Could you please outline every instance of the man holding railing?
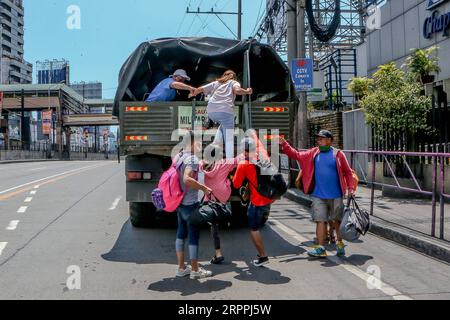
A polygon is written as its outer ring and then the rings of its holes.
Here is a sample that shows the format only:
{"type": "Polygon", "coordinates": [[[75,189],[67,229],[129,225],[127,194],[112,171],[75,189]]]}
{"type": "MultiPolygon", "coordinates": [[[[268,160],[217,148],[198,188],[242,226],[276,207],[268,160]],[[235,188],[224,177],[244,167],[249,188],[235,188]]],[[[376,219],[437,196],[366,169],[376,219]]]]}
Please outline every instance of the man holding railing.
{"type": "Polygon", "coordinates": [[[298,151],[291,147],[287,141],[280,138],[280,142],[283,152],[289,157],[299,162],[301,169],[301,175],[300,179],[304,193],[312,196],[312,215],[313,219],[316,224],[316,236],[318,241],[318,245],[307,253],[311,256],[323,258],[327,256],[327,252],[324,246],[327,232],[327,223],[332,223],[336,231],[337,240],[337,255],[341,256],[345,256],[345,246],[339,233],[339,229],[343,216],[344,207],[343,200],[347,193],[352,196],[356,187],[352,170],[343,152],[332,147],[334,137],[330,131],[322,130],[316,135],[318,147],[302,152],[298,151]]]}

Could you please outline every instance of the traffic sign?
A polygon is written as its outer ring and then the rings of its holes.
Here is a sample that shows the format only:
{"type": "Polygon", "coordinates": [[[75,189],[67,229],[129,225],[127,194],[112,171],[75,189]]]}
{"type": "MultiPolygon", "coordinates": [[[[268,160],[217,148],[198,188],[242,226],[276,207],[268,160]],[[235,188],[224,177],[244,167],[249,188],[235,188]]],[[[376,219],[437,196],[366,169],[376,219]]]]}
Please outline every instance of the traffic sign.
{"type": "Polygon", "coordinates": [[[292,60],[292,77],[295,87],[296,92],[309,91],[313,89],[313,59],[307,58],[302,59],[296,59],[292,60]]]}

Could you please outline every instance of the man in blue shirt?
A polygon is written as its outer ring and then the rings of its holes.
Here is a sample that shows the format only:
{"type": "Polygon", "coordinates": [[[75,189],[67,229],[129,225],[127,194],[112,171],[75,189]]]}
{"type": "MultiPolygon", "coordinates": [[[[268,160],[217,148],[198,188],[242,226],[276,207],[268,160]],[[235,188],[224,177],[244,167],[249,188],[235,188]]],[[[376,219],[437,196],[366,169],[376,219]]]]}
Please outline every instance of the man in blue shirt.
{"type": "Polygon", "coordinates": [[[177,90],[181,90],[188,91],[192,94],[195,90],[195,88],[184,83],[191,80],[187,74],[185,70],[180,69],[175,71],[175,73],[168,78],[162,81],[155,87],[146,100],[146,102],[159,102],[172,101],[176,99],[177,90]]]}

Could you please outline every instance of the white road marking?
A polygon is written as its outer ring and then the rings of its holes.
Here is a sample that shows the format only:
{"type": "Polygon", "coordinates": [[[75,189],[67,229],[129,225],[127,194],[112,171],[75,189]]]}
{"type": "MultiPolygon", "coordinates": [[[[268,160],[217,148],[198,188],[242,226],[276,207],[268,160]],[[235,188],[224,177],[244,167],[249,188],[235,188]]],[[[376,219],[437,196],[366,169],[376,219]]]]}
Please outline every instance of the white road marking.
{"type": "MultiPolygon", "coordinates": [[[[327,259],[339,266],[343,267],[346,270],[363,280],[367,283],[372,275],[365,272],[353,265],[336,256],[328,255],[327,259]]],[[[393,287],[379,280],[380,286],[378,289],[388,296],[392,297],[395,300],[414,300],[408,296],[403,294],[393,287]]],[[[309,240],[294,230],[288,227],[275,219],[271,218],[269,221],[275,226],[294,239],[299,242],[309,242],[309,240]]]]}
{"type": "Polygon", "coordinates": [[[40,186],[36,183],[40,182],[54,178],[68,174],[78,171],[82,171],[83,170],[92,168],[97,167],[105,166],[105,164],[100,164],[102,165],[93,165],[81,168],[75,169],[58,174],[50,176],[40,179],[33,181],[17,186],[10,188],[6,190],[0,191],[0,195],[26,186],[35,184],[35,189],[38,189],[40,186]]]}
{"type": "Polygon", "coordinates": [[[112,204],[112,205],[109,209],[109,211],[115,210],[117,207],[121,199],[120,195],[119,197],[116,198],[112,204]]]}
{"type": "Polygon", "coordinates": [[[18,213],[25,213],[28,207],[26,206],[22,206],[24,207],[20,207],[17,212],[18,213]]]}
{"type": "Polygon", "coordinates": [[[26,203],[28,203],[32,201],[33,199],[33,197],[28,197],[23,201],[26,203]]]}
{"type": "Polygon", "coordinates": [[[37,191],[35,190],[34,190],[30,192],[30,195],[36,195],[37,191]]]}
{"type": "Polygon", "coordinates": [[[11,221],[6,229],[6,230],[11,231],[16,230],[17,227],[20,221],[18,220],[14,220],[12,221],[11,221]]]}
{"type": "Polygon", "coordinates": [[[1,256],[3,251],[6,247],[8,243],[6,242],[0,242],[0,256],[1,256]]]}

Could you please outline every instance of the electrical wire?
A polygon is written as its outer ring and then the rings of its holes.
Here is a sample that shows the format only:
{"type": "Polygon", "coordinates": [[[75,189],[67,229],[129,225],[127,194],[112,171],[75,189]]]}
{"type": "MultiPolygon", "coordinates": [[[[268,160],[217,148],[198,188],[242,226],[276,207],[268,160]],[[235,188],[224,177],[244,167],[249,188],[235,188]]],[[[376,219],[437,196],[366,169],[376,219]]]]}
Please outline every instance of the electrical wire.
{"type": "Polygon", "coordinates": [[[336,34],[341,22],[341,7],[340,0],[335,0],[335,6],[333,18],[329,26],[325,28],[320,26],[317,22],[314,16],[314,12],[312,0],[306,0],[306,11],[308,19],[309,24],[312,32],[317,39],[322,42],[329,42],[336,34]]]}

